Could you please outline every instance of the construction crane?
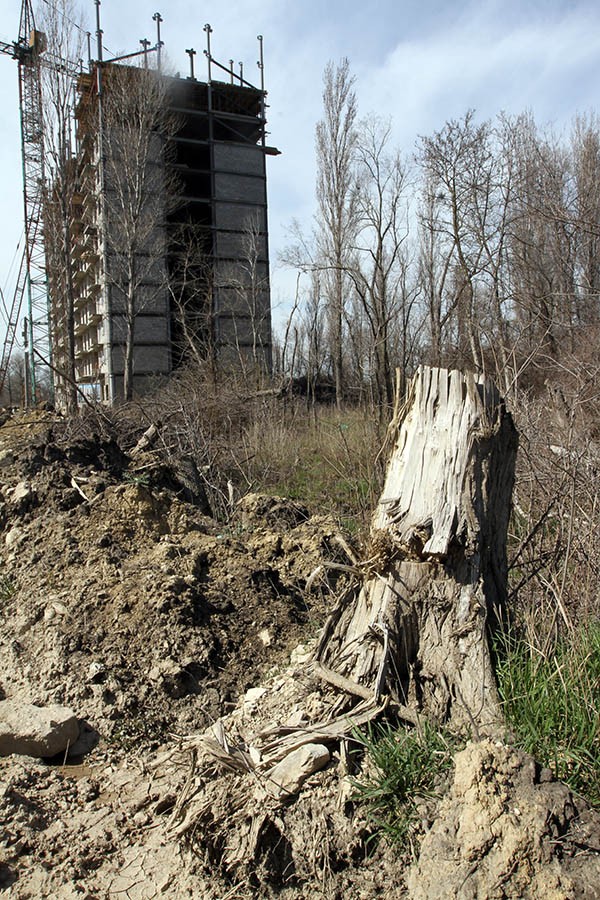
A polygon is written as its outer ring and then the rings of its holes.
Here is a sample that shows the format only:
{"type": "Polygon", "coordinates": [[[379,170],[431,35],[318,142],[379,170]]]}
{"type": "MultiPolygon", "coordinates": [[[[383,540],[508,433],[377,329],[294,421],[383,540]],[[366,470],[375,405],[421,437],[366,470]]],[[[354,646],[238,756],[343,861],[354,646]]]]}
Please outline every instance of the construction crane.
{"type": "Polygon", "coordinates": [[[41,68],[46,67],[75,75],[78,71],[76,65],[47,52],[45,35],[37,30],[31,0],[22,0],[18,39],[12,43],[0,42],[0,52],[15,59],[18,65],[18,75],[25,233],[24,249],[12,302],[5,306],[7,328],[0,358],[0,392],[3,389],[12,352],[17,339],[17,330],[25,297],[27,314],[24,320],[23,341],[26,362],[25,385],[25,405],[35,404],[37,392],[37,374],[41,360],[49,361],[50,352],[47,283],[43,233],[43,208],[45,184],[44,143],[41,68]]]}
{"type": "MultiPolygon", "coordinates": [[[[38,369],[46,364],[52,369],[48,291],[43,229],[43,210],[46,185],[46,169],[44,155],[44,128],[42,94],[42,68],[59,72],[74,80],[83,71],[83,60],[75,62],[58,56],[48,47],[45,34],[37,29],[31,0],[22,0],[18,40],[11,43],[0,41],[0,53],[11,57],[18,62],[18,73],[25,232],[24,248],[12,301],[8,305],[1,296],[1,305],[7,324],[0,360],[0,393],[4,387],[25,299],[27,312],[23,320],[23,344],[25,351],[25,404],[30,405],[36,402],[38,369]]],[[[160,28],[163,19],[158,12],[152,16],[157,28],[157,42],[153,47],[148,40],[140,41],[144,49],[112,58],[109,62],[117,62],[156,52],[159,72],[162,42],[160,28]]],[[[100,25],[100,0],[95,0],[98,46],[98,62],[102,64],[102,31],[100,25]]],[[[87,31],[89,60],[91,64],[90,33],[87,31]]]]}

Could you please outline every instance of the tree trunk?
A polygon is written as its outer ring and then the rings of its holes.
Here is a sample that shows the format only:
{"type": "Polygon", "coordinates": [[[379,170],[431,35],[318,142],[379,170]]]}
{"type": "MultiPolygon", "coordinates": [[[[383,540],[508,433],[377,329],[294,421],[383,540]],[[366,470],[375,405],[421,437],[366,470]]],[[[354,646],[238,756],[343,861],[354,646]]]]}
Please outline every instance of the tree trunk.
{"type": "Polygon", "coordinates": [[[134,344],[135,332],[136,304],[135,294],[136,290],[136,276],[135,265],[133,259],[133,253],[130,253],[128,272],[126,303],[126,332],[124,354],[124,371],[123,392],[125,401],[131,401],[133,397],[134,344]]]}
{"type": "Polygon", "coordinates": [[[421,366],[413,380],[405,404],[397,422],[397,435],[383,492],[374,516],[364,585],[354,602],[341,601],[324,627],[316,657],[325,669],[373,692],[374,697],[390,694],[396,701],[438,721],[479,729],[491,728],[502,720],[488,643],[490,628],[503,614],[506,600],[506,537],[517,443],[516,431],[494,385],[481,376],[421,366]]]}

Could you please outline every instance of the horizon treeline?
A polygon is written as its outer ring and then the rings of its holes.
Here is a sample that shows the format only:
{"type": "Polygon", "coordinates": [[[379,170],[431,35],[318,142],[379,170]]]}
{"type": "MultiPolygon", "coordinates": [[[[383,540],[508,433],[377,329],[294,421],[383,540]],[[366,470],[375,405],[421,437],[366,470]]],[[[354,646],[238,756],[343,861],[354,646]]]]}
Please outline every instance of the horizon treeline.
{"type": "Polygon", "coordinates": [[[385,409],[393,402],[395,368],[407,379],[419,363],[474,369],[494,375],[505,394],[541,384],[566,355],[593,349],[600,311],[600,124],[595,112],[574,116],[568,136],[558,136],[537,124],[531,112],[479,121],[472,109],[427,137],[419,137],[414,155],[406,158],[393,146],[390,122],[373,115],[360,120],[349,61],[325,67],[322,117],[316,126],[316,210],[312,231],[304,234],[296,224],[283,261],[300,271],[298,294],[275,360],[281,371],[306,382],[308,395],[316,396],[319,385],[328,384],[338,403],[351,398],[385,409]]]}

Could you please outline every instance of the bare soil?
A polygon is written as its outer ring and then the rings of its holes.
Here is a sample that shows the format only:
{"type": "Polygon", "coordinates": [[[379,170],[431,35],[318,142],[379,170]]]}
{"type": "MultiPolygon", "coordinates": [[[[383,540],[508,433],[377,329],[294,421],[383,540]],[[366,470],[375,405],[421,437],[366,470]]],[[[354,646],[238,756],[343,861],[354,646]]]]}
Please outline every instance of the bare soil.
{"type": "Polygon", "coordinates": [[[92,435],[73,440],[49,412],[8,418],[0,428],[0,689],[2,696],[41,705],[59,703],[71,707],[86,724],[87,752],[78,757],[44,761],[14,756],[0,760],[0,892],[15,898],[293,898],[450,897],[567,898],[600,896],[600,819],[525,755],[491,742],[471,745],[458,757],[455,778],[445,798],[430,805],[414,835],[415,858],[372,838],[373,828],[355,801],[344,758],[334,746],[330,765],[308,778],[297,800],[282,802],[268,796],[248,773],[222,771],[202,760],[196,737],[218,721],[228,733],[252,742],[252,733],[283,722],[317,717],[325,707],[321,687],[306,672],[311,646],[345,574],[329,565],[349,563],[336,521],[293,502],[252,493],[234,505],[227,523],[215,521],[177,473],[148,452],[134,458],[113,440],[92,435]]]}

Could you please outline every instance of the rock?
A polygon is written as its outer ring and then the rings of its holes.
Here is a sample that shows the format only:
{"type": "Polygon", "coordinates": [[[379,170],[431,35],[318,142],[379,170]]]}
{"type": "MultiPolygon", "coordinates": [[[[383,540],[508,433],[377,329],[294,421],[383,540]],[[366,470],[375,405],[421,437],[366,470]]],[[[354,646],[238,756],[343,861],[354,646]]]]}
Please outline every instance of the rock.
{"type": "Polygon", "coordinates": [[[16,504],[22,503],[31,499],[35,493],[30,483],[25,481],[22,481],[17,484],[13,490],[11,499],[16,504]]]}
{"type": "Polygon", "coordinates": [[[13,464],[15,460],[15,457],[12,451],[7,449],[2,449],[4,450],[0,450],[0,468],[3,468],[13,464]]]}
{"type": "Polygon", "coordinates": [[[99,684],[105,677],[107,672],[106,666],[102,662],[94,661],[90,663],[88,670],[88,680],[99,684]]]}
{"type": "Polygon", "coordinates": [[[53,621],[57,617],[63,617],[68,615],[68,610],[65,604],[55,600],[51,600],[46,607],[44,611],[44,620],[48,623],[53,621]]]}
{"type": "Polygon", "coordinates": [[[273,639],[271,634],[269,630],[265,628],[260,631],[258,635],[259,640],[262,642],[263,646],[268,647],[272,644],[273,639]]]}
{"type": "Polygon", "coordinates": [[[267,775],[267,790],[278,799],[282,800],[297,794],[300,790],[304,782],[310,775],[326,766],[330,760],[329,750],[323,744],[306,744],[289,754],[274,767],[267,775]]]}
{"type": "Polygon", "coordinates": [[[23,531],[18,526],[14,526],[5,534],[5,543],[6,547],[10,550],[16,547],[22,543],[24,539],[23,531]]]}
{"type": "Polygon", "coordinates": [[[300,644],[291,651],[290,658],[291,665],[300,665],[309,661],[312,655],[313,649],[302,644],[300,644]]]}
{"type": "Polygon", "coordinates": [[[267,691],[267,689],[263,687],[255,687],[247,690],[244,696],[243,701],[244,707],[250,708],[254,708],[260,699],[267,691]]]}
{"type": "Polygon", "coordinates": [[[98,745],[101,735],[84,720],[79,720],[80,733],[78,739],[73,743],[69,745],[68,754],[69,759],[81,757],[86,755],[98,745]]]}
{"type": "Polygon", "coordinates": [[[7,756],[13,754],[42,758],[51,757],[62,752],[78,740],[80,731],[78,720],[72,710],[61,706],[39,707],[10,700],[2,700],[0,704],[0,756],[7,756]]]}
{"type": "Polygon", "coordinates": [[[31,510],[38,505],[38,496],[36,490],[31,482],[23,480],[19,482],[12,488],[7,488],[5,494],[11,510],[15,515],[22,515],[31,510]]]}

